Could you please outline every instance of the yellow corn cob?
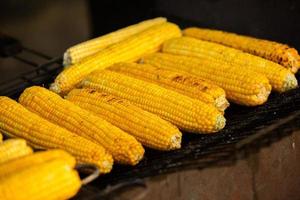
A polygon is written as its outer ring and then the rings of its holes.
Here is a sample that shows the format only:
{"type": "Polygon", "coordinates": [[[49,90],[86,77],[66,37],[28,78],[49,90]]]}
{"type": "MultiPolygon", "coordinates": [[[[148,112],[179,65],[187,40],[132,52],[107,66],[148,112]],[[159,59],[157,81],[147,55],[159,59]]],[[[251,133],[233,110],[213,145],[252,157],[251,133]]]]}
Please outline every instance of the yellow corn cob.
{"type": "Polygon", "coordinates": [[[289,70],[278,64],[256,56],[228,47],[215,43],[200,40],[188,37],[182,37],[177,39],[172,39],[166,42],[163,47],[163,52],[196,57],[202,59],[210,59],[224,63],[228,63],[240,68],[240,70],[249,69],[258,73],[265,75],[269,80],[272,87],[275,91],[282,92],[292,89],[297,87],[298,83],[296,78],[293,73],[289,70]]]}
{"type": "Polygon", "coordinates": [[[53,122],[75,133],[101,145],[111,153],[115,161],[121,163],[135,165],[142,159],[144,152],[142,145],[132,136],[126,133],[90,112],[85,110],[74,104],[62,98],[58,95],[44,88],[36,86],[28,88],[22,93],[19,99],[20,103],[31,111],[36,113],[44,118],[53,122]]]}
{"type": "Polygon", "coordinates": [[[170,23],[163,23],[163,24],[154,26],[147,29],[146,30],[131,36],[124,40],[118,43],[114,44],[91,56],[85,59],[80,63],[66,69],[57,76],[54,83],[51,85],[50,89],[57,93],[65,93],[71,90],[75,86],[90,73],[95,70],[99,69],[103,69],[115,63],[125,61],[132,61],[137,60],[144,55],[158,50],[163,42],[171,38],[177,37],[181,36],[181,32],[177,25],[170,23]]]}
{"type": "Polygon", "coordinates": [[[150,64],[125,63],[117,63],[107,69],[114,71],[140,79],[154,83],[171,90],[173,90],[204,102],[210,104],[214,105],[219,111],[223,112],[229,105],[229,104],[225,97],[225,92],[223,89],[204,80],[194,76],[180,72],[168,70],[149,65],[150,64]]]}
{"type": "Polygon", "coordinates": [[[9,174],[9,175],[0,177],[0,199],[11,200],[49,200],[68,199],[72,197],[77,193],[81,186],[81,182],[78,173],[65,161],[60,159],[58,160],[54,160],[44,163],[35,165],[31,167],[22,170],[18,172],[9,174]]]}
{"type": "Polygon", "coordinates": [[[3,140],[3,137],[1,133],[0,134],[0,144],[3,140]]]}
{"type": "Polygon", "coordinates": [[[181,129],[192,132],[197,132],[208,133],[215,132],[221,129],[225,126],[225,119],[214,106],[210,105],[189,97],[148,82],[147,82],[108,70],[99,70],[91,74],[83,81],[82,85],[85,87],[90,88],[109,93],[111,94],[130,101],[145,110],[154,113],[177,126],[181,129]]]}
{"type": "Polygon", "coordinates": [[[151,148],[162,150],[171,150],[180,148],[182,134],[175,126],[170,123],[151,113],[147,112],[123,99],[104,93],[97,92],[93,89],[74,89],[68,94],[67,99],[75,104],[96,114],[116,126],[131,134],[144,145],[151,148]]]}
{"type": "Polygon", "coordinates": [[[0,97],[0,131],[1,131],[11,136],[24,138],[32,146],[36,148],[47,149],[59,148],[67,151],[73,155],[79,163],[92,163],[98,166],[102,173],[106,173],[111,170],[113,161],[111,155],[107,153],[103,147],[75,134],[70,132],[65,129],[53,124],[48,121],[29,111],[13,100],[6,97],[0,97]]]}
{"type": "Polygon", "coordinates": [[[167,19],[162,17],[158,17],[158,18],[151,19],[143,21],[139,23],[126,27],[110,33],[84,42],[71,47],[65,52],[64,57],[64,65],[68,65],[77,63],[82,60],[82,59],[95,53],[105,48],[110,45],[114,44],[123,40],[133,35],[145,30],[150,27],[156,25],[164,23],[168,20],[167,19]]]}
{"type": "Polygon", "coordinates": [[[256,73],[246,69],[241,70],[240,68],[223,63],[216,62],[212,60],[200,59],[192,57],[182,56],[163,53],[155,53],[150,56],[143,58],[143,62],[151,64],[161,68],[174,69],[196,75],[201,78],[209,81],[221,87],[225,90],[227,98],[231,101],[242,105],[253,106],[262,104],[267,100],[269,95],[271,91],[271,86],[268,80],[264,75],[256,73]]]}
{"type": "Polygon", "coordinates": [[[9,139],[0,144],[0,163],[2,163],[19,158],[23,156],[28,155],[33,153],[33,150],[28,146],[27,145],[25,140],[21,139],[9,139]]]}
{"type": "Polygon", "coordinates": [[[36,152],[36,153],[21,157],[21,158],[16,159],[0,164],[0,177],[12,173],[25,169],[32,166],[50,161],[55,159],[59,159],[64,160],[67,164],[68,162],[69,166],[74,167],[76,162],[74,157],[72,156],[68,153],[62,150],[52,150],[36,152]]]}
{"type": "Polygon", "coordinates": [[[296,73],[300,66],[300,57],[296,49],[288,46],[288,45],[272,41],[265,40],[236,34],[222,31],[191,27],[184,30],[183,33],[188,36],[204,40],[219,43],[231,47],[242,50],[245,52],[253,54],[264,58],[280,64],[291,70],[294,73],[296,73]]]}

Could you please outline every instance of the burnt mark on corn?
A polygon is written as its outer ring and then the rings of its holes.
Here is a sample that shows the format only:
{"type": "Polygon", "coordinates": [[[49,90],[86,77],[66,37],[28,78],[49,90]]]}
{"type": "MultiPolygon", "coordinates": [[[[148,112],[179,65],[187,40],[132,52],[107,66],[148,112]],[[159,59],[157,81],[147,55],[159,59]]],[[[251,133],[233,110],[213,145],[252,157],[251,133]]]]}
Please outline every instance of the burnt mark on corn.
{"type": "Polygon", "coordinates": [[[94,89],[88,91],[90,92],[88,93],[92,94],[96,92],[96,90],[92,90],[94,89]]]}
{"type": "Polygon", "coordinates": [[[123,103],[123,100],[119,98],[113,97],[111,97],[107,99],[107,102],[112,104],[113,103],[123,103]]]}
{"type": "Polygon", "coordinates": [[[206,87],[205,85],[204,87],[200,89],[203,91],[207,91],[208,89],[207,85],[206,87]]]}
{"type": "Polygon", "coordinates": [[[184,79],[182,75],[179,75],[175,76],[173,79],[172,77],[172,81],[179,82],[184,82],[183,79],[184,79]]]}

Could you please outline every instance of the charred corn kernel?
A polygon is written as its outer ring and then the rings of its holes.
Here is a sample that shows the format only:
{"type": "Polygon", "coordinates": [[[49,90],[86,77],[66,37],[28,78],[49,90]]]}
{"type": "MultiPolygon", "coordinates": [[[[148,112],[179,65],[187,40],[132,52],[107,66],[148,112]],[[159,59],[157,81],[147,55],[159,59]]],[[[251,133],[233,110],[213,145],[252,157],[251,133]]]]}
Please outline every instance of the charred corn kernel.
{"type": "Polygon", "coordinates": [[[292,89],[297,87],[298,83],[296,78],[293,73],[289,70],[278,64],[256,56],[228,47],[215,43],[200,40],[188,37],[182,37],[177,39],[172,39],[166,42],[163,47],[163,52],[177,54],[179,55],[192,56],[202,59],[210,59],[224,63],[227,63],[240,69],[241,70],[248,69],[253,71],[264,75],[268,78],[270,83],[275,91],[282,92],[292,89]]]}
{"type": "Polygon", "coordinates": [[[154,83],[166,88],[172,90],[199,100],[204,102],[210,104],[214,105],[219,111],[223,112],[229,105],[229,104],[225,97],[225,91],[221,88],[204,80],[194,76],[180,72],[169,70],[164,69],[147,64],[127,63],[117,63],[107,69],[114,71],[140,79],[154,83]]]}
{"type": "Polygon", "coordinates": [[[66,98],[70,101],[79,106],[92,112],[116,126],[131,134],[144,145],[148,147],[160,150],[171,150],[181,148],[181,142],[182,134],[175,126],[170,123],[151,113],[147,112],[123,99],[117,97],[106,93],[97,92],[93,89],[75,89],[70,92],[66,98]]]}
{"type": "Polygon", "coordinates": [[[0,144],[0,163],[2,163],[19,158],[23,156],[28,155],[33,153],[33,150],[28,146],[27,145],[25,140],[21,139],[9,139],[0,144]]]}
{"type": "Polygon", "coordinates": [[[65,150],[73,155],[79,163],[91,163],[97,165],[102,173],[106,173],[111,170],[113,161],[111,155],[105,151],[103,147],[92,142],[52,123],[27,110],[24,107],[8,97],[2,97],[0,99],[0,130],[9,135],[26,139],[29,144],[35,148],[46,149],[60,148],[65,150]]]}
{"type": "Polygon", "coordinates": [[[46,163],[38,164],[33,166],[8,175],[0,177],[0,199],[11,200],[43,200],[48,199],[46,200],[68,199],[72,197],[77,193],[81,186],[81,182],[78,174],[66,161],[60,160],[53,160],[46,163]]]}
{"type": "Polygon", "coordinates": [[[99,69],[103,69],[115,63],[125,61],[133,61],[137,60],[144,55],[158,50],[163,42],[171,38],[177,37],[181,36],[181,32],[178,26],[169,22],[153,26],[141,32],[131,36],[124,40],[118,43],[112,45],[95,54],[90,57],[88,57],[78,64],[70,67],[61,72],[56,78],[54,83],[50,87],[51,90],[57,93],[65,93],[71,90],[75,86],[90,73],[95,70],[99,69]]]}
{"type": "Polygon", "coordinates": [[[225,119],[214,106],[210,105],[168,89],[159,86],[152,83],[137,79],[108,70],[99,70],[91,74],[83,81],[82,85],[85,87],[90,88],[109,93],[116,96],[130,101],[143,109],[153,113],[172,123],[181,129],[192,132],[197,132],[208,133],[215,132],[221,129],[225,126],[225,119]]]}
{"type": "Polygon", "coordinates": [[[158,18],[151,19],[143,21],[139,23],[126,27],[110,33],[84,42],[71,47],[65,52],[64,57],[64,65],[68,65],[77,63],[81,61],[82,59],[95,53],[101,50],[102,50],[108,46],[114,44],[123,40],[133,35],[145,30],[150,27],[156,25],[164,23],[168,20],[167,19],[162,17],[158,17],[158,18]]]}
{"type": "Polygon", "coordinates": [[[28,168],[35,165],[51,161],[51,160],[58,159],[64,160],[67,163],[74,169],[76,161],[75,158],[65,151],[61,150],[49,150],[47,151],[43,151],[37,152],[33,154],[27,155],[20,158],[9,161],[2,164],[0,164],[0,177],[12,173],[28,168]]]}
{"type": "Polygon", "coordinates": [[[300,57],[296,49],[288,46],[288,45],[272,41],[265,40],[236,34],[217,30],[206,29],[200,28],[193,27],[183,30],[184,35],[192,37],[199,39],[219,43],[231,47],[242,50],[242,51],[256,55],[272,61],[280,64],[291,70],[294,73],[296,73],[300,66],[300,57]]]}
{"type": "Polygon", "coordinates": [[[271,86],[268,80],[264,75],[256,73],[246,69],[241,70],[239,67],[231,66],[225,63],[216,62],[212,60],[200,59],[192,57],[175,55],[163,53],[155,53],[150,56],[143,58],[143,62],[148,63],[154,65],[158,67],[169,69],[174,69],[192,74],[209,81],[219,86],[225,90],[226,96],[230,101],[243,105],[251,106],[260,105],[266,102],[271,91],[271,86]]]}
{"type": "Polygon", "coordinates": [[[45,88],[34,86],[26,89],[21,95],[18,101],[31,111],[36,113],[44,118],[53,122],[75,133],[101,145],[111,153],[115,161],[121,163],[135,165],[142,159],[144,152],[142,145],[132,136],[124,132],[120,129],[99,117],[88,111],[83,109],[76,105],[62,98],[58,95],[45,88]]]}

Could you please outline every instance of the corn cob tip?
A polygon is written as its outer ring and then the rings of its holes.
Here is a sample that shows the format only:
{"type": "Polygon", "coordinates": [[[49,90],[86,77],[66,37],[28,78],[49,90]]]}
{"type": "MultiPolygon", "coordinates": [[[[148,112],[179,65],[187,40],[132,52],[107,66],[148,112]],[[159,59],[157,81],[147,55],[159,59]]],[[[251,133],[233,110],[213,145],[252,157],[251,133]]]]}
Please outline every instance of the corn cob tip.
{"type": "Polygon", "coordinates": [[[283,91],[281,92],[287,91],[293,89],[294,89],[298,86],[298,82],[294,74],[290,73],[288,73],[285,79],[283,86],[283,91]]]}
{"type": "Polygon", "coordinates": [[[69,67],[67,66],[71,65],[72,61],[72,57],[70,55],[69,49],[68,51],[67,49],[63,56],[63,66],[65,67],[69,67]]]}
{"type": "Polygon", "coordinates": [[[61,88],[60,90],[59,84],[55,83],[52,83],[49,88],[50,90],[58,94],[62,93],[61,92],[61,88]]]}
{"type": "Polygon", "coordinates": [[[171,137],[170,148],[171,149],[177,149],[181,148],[181,141],[182,139],[181,134],[178,134],[174,135],[171,137]]]}
{"type": "Polygon", "coordinates": [[[253,100],[254,100],[258,103],[251,105],[253,104],[247,104],[247,106],[252,106],[261,105],[267,101],[269,96],[270,95],[272,86],[268,84],[262,84],[260,85],[259,86],[259,92],[256,94],[252,96],[253,100]]]}
{"type": "Polygon", "coordinates": [[[225,111],[228,106],[229,108],[229,104],[230,105],[225,96],[221,96],[215,99],[215,107],[219,109],[217,110],[224,111],[225,111]]]}
{"type": "Polygon", "coordinates": [[[100,166],[104,169],[106,169],[106,171],[104,172],[99,172],[102,173],[110,172],[112,168],[113,164],[114,163],[107,160],[106,160],[102,162],[102,166],[100,166]]]}
{"type": "Polygon", "coordinates": [[[220,116],[219,114],[216,118],[215,128],[215,132],[216,132],[224,128],[226,124],[226,120],[224,116],[220,114],[220,116]]]}

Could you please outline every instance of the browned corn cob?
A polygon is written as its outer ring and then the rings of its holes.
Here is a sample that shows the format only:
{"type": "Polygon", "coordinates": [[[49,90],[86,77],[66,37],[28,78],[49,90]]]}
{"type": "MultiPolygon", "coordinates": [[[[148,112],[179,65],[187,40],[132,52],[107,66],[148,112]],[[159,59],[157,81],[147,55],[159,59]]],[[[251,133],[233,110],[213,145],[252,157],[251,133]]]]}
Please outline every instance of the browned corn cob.
{"type": "Polygon", "coordinates": [[[94,113],[118,127],[131,134],[144,145],[151,148],[162,150],[171,150],[180,148],[182,134],[175,126],[170,123],[151,113],[147,112],[123,99],[114,96],[106,93],[97,92],[93,89],[74,89],[68,94],[67,99],[77,105],[94,113]]]}
{"type": "Polygon", "coordinates": [[[149,53],[157,51],[160,47],[163,42],[171,38],[177,37],[181,36],[181,32],[177,25],[170,23],[163,23],[163,24],[154,26],[147,29],[146,30],[131,36],[128,38],[118,43],[114,44],[91,56],[86,58],[81,62],[64,70],[56,77],[55,82],[51,85],[50,89],[57,93],[65,93],[69,91],[73,88],[83,79],[90,73],[95,70],[99,69],[103,69],[117,62],[126,61],[133,61],[137,60],[142,56],[149,53]]]}
{"type": "Polygon", "coordinates": [[[214,105],[219,111],[223,112],[229,105],[229,104],[225,97],[225,91],[221,88],[217,86],[195,76],[176,71],[168,70],[147,64],[127,63],[117,63],[107,69],[114,71],[140,79],[154,83],[171,90],[173,90],[204,102],[210,104],[214,105]]]}
{"type": "Polygon", "coordinates": [[[219,43],[231,47],[242,50],[245,52],[260,56],[264,58],[280,64],[291,70],[294,74],[297,72],[300,66],[300,57],[296,49],[288,46],[288,45],[272,41],[265,40],[236,34],[217,30],[206,29],[200,28],[192,27],[186,29],[183,31],[184,35],[204,40],[219,43]]]}
{"type": "Polygon", "coordinates": [[[34,86],[25,90],[19,98],[19,102],[31,111],[36,113],[44,118],[53,122],[75,133],[101,145],[111,153],[115,161],[121,163],[135,165],[143,158],[144,150],[142,146],[135,138],[119,129],[108,122],[88,111],[83,109],[76,105],[62,98],[58,95],[45,88],[34,86]]]}
{"type": "Polygon", "coordinates": [[[196,132],[209,133],[218,131],[225,126],[225,119],[214,106],[210,105],[189,97],[151,83],[111,71],[107,70],[99,70],[91,74],[83,81],[82,85],[85,87],[94,89],[112,94],[121,98],[126,99],[137,105],[143,109],[156,114],[161,117],[177,126],[181,129],[192,132],[196,132]]]}
{"type": "Polygon", "coordinates": [[[151,19],[143,21],[139,23],[126,27],[113,32],[107,34],[78,44],[69,48],[65,53],[64,56],[64,65],[68,65],[78,63],[84,58],[98,52],[98,51],[102,50],[108,46],[114,44],[123,40],[152,26],[164,23],[168,20],[167,19],[162,17],[158,17],[158,18],[151,19]]]}
{"type": "Polygon", "coordinates": [[[0,163],[2,163],[19,158],[33,153],[33,150],[28,146],[27,145],[25,140],[21,139],[9,139],[0,144],[0,163]]]}
{"type": "Polygon", "coordinates": [[[199,40],[194,38],[186,37],[182,37],[180,38],[172,39],[164,43],[163,52],[196,57],[202,59],[209,59],[217,61],[223,63],[228,63],[235,66],[240,68],[240,70],[249,69],[258,73],[265,75],[269,80],[272,87],[275,91],[282,92],[292,89],[297,87],[298,83],[293,73],[289,70],[278,64],[256,56],[228,47],[215,43],[204,41],[199,40]]]}
{"type": "Polygon", "coordinates": [[[68,199],[72,197],[77,193],[81,186],[81,182],[78,174],[69,164],[69,163],[61,159],[57,160],[57,159],[45,163],[39,164],[33,166],[8,175],[0,177],[0,199],[11,200],[49,200],[68,199]]]}
{"type": "Polygon", "coordinates": [[[196,75],[201,78],[209,81],[223,88],[226,92],[226,97],[231,101],[242,105],[253,106],[263,104],[267,100],[269,95],[271,91],[271,86],[267,78],[263,75],[250,71],[246,69],[242,70],[240,68],[223,63],[216,62],[212,60],[200,59],[192,57],[182,56],[163,53],[156,53],[144,58],[143,62],[147,63],[163,68],[174,70],[174,69],[196,75]]]}
{"type": "Polygon", "coordinates": [[[0,130],[5,133],[11,136],[24,138],[32,146],[36,148],[47,149],[59,148],[65,150],[74,155],[79,163],[92,163],[98,166],[102,173],[106,173],[111,170],[113,161],[111,155],[107,153],[103,147],[92,142],[52,123],[27,110],[24,107],[13,100],[2,96],[0,99],[0,130]]]}
{"type": "Polygon", "coordinates": [[[0,164],[0,177],[12,173],[25,169],[34,165],[40,164],[46,162],[56,159],[60,159],[63,160],[69,164],[69,165],[74,167],[76,162],[75,158],[68,153],[62,150],[56,150],[40,151],[23,157],[6,162],[2,164],[0,164]]]}

